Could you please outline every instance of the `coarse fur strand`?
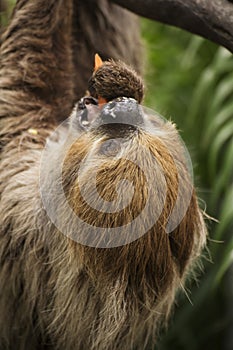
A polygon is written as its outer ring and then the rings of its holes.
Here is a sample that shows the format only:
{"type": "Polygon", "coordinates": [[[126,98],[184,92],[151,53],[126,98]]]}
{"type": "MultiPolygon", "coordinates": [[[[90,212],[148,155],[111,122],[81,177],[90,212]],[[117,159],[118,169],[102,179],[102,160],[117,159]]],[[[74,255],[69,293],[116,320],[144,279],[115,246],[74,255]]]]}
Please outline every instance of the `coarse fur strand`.
{"type": "MultiPolygon", "coordinates": [[[[161,137],[152,136],[143,130],[129,140],[123,152],[137,153],[139,145],[149,147],[163,170],[167,185],[166,204],[156,223],[147,234],[133,242],[123,246],[109,249],[83,246],[63,235],[50,221],[42,204],[39,185],[39,175],[41,156],[47,138],[57,125],[57,121],[65,119],[70,113],[77,93],[74,76],[78,79],[82,71],[82,63],[78,70],[73,58],[74,52],[78,55],[78,49],[73,48],[74,16],[76,9],[70,0],[18,0],[11,21],[2,38],[0,72],[0,143],[1,147],[0,184],[1,201],[0,206],[0,278],[1,282],[0,305],[0,350],[78,350],[85,349],[114,350],[145,349],[154,345],[160,326],[166,323],[173,304],[176,292],[182,285],[190,267],[196,260],[205,242],[206,232],[202,214],[198,207],[194,190],[185,216],[176,229],[168,235],[165,229],[169,214],[175,204],[177,193],[177,171],[173,159],[179,160],[180,168],[184,178],[183,186],[185,190],[190,181],[179,152],[180,146],[175,127],[170,123],[161,126],[161,137]]],[[[148,195],[144,176],[133,163],[125,163],[124,159],[107,159],[99,168],[97,183],[99,193],[108,200],[113,200],[116,194],[114,189],[125,170],[129,181],[133,181],[135,193],[130,207],[125,208],[121,214],[98,215],[82,200],[76,176],[81,160],[95,144],[97,153],[105,138],[94,131],[85,133],[73,144],[66,156],[63,169],[64,187],[68,202],[77,214],[93,225],[108,227],[118,226],[128,222],[141,211],[148,195]]],[[[93,164],[80,175],[85,181],[86,194],[90,193],[88,180],[92,175],[93,169],[97,164],[93,164]]],[[[156,193],[160,191],[159,173],[155,186],[156,193]]],[[[144,154],[138,154],[144,161],[150,167],[150,163],[144,154]]],[[[133,57],[134,49],[131,44],[128,49],[133,57]]],[[[151,205],[158,206],[156,199],[151,205]]]]}

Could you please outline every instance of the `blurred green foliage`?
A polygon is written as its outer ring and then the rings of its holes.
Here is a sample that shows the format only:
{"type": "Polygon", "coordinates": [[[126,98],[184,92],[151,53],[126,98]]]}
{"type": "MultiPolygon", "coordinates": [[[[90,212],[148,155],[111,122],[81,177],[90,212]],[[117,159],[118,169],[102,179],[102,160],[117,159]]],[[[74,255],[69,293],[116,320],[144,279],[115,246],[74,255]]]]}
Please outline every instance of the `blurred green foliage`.
{"type": "Polygon", "coordinates": [[[196,36],[190,34],[179,29],[152,22],[147,20],[142,20],[142,30],[146,52],[145,74],[148,88],[145,103],[176,123],[189,150],[193,161],[198,194],[206,204],[208,214],[219,220],[218,224],[209,222],[209,241],[208,246],[211,258],[204,260],[204,267],[205,273],[199,277],[199,283],[188,286],[192,305],[186,296],[178,297],[178,306],[168,331],[164,336],[157,348],[161,350],[199,350],[209,348],[213,350],[233,350],[233,340],[231,333],[233,326],[233,274],[232,270],[233,256],[233,109],[233,57],[227,50],[196,36]]]}
{"type": "Polygon", "coordinates": [[[0,31],[2,27],[6,26],[11,13],[16,0],[0,0],[0,31]]]}

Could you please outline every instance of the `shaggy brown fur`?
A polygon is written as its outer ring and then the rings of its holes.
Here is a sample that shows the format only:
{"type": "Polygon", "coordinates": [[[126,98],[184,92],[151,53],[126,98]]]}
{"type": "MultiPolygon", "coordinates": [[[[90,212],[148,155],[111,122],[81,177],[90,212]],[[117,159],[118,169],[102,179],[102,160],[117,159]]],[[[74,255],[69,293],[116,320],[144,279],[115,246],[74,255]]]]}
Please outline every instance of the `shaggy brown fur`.
{"type": "Polygon", "coordinates": [[[118,97],[130,97],[136,99],[140,104],[142,101],[144,92],[144,88],[142,80],[136,73],[135,71],[131,69],[122,62],[119,61],[115,62],[112,60],[110,61],[104,62],[102,66],[98,70],[94,72],[89,82],[89,91],[91,95],[97,98],[100,97],[104,98],[106,101],[110,101],[118,97]]]}
{"type": "MultiPolygon", "coordinates": [[[[67,350],[88,349],[92,350],[143,349],[154,343],[158,329],[168,318],[177,289],[182,286],[186,274],[198,255],[205,241],[206,230],[194,191],[184,219],[169,235],[165,230],[169,215],[175,204],[179,185],[185,197],[190,180],[183,160],[181,145],[174,127],[171,123],[154,123],[158,135],[151,134],[145,129],[136,127],[122,132],[111,129],[91,128],[86,131],[78,131],[78,138],[69,149],[66,155],[63,168],[63,184],[67,199],[77,215],[92,225],[105,228],[121,226],[139,215],[149,197],[144,173],[132,162],[127,161],[126,157],[130,154],[141,160],[146,168],[155,173],[154,185],[150,205],[152,216],[160,204],[159,194],[163,192],[160,172],[148,156],[139,151],[141,144],[155,156],[166,181],[167,189],[165,205],[155,225],[142,237],[129,244],[109,249],[88,247],[77,243],[64,235],[54,226],[44,210],[40,195],[39,182],[40,161],[46,138],[55,128],[57,119],[61,120],[69,115],[74,97],[73,87],[72,30],[72,0],[18,0],[10,25],[4,34],[1,49],[0,84],[0,127],[1,153],[0,176],[0,278],[1,282],[0,305],[0,350],[38,350],[48,349],[67,350]],[[97,167],[97,189],[105,200],[114,200],[116,193],[115,189],[120,180],[126,177],[134,185],[135,193],[129,206],[117,213],[98,213],[84,202],[80,193],[79,182],[82,182],[88,198],[92,199],[90,178],[97,167]],[[125,141],[108,156],[108,150],[100,148],[106,140],[118,139],[118,132],[125,141]],[[77,176],[80,162],[91,149],[94,153],[88,166],[77,176]],[[177,163],[182,176],[182,183],[178,184],[177,163]],[[114,157],[120,150],[121,157],[114,157]]],[[[85,234],[63,213],[61,207],[61,221],[67,223],[68,231],[85,234]]],[[[55,142],[56,156],[63,152],[63,147],[59,140],[55,142]]],[[[54,204],[60,199],[54,195],[54,204]]],[[[144,228],[138,227],[138,233],[144,228]]]]}

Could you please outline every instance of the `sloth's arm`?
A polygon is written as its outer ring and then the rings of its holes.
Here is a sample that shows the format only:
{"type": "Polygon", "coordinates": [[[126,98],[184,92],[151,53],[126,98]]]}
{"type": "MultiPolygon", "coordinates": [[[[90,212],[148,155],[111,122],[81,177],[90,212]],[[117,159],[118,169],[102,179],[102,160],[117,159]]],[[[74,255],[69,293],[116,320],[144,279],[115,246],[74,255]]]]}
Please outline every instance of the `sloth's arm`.
{"type": "Polygon", "coordinates": [[[45,127],[47,122],[49,124],[55,119],[62,119],[70,113],[72,101],[72,94],[71,75],[72,71],[71,46],[71,35],[72,1],[68,0],[18,0],[9,25],[2,37],[0,56],[0,116],[1,136],[4,137],[4,129],[9,136],[10,133],[14,135],[17,128],[17,134],[29,128],[45,127]]]}

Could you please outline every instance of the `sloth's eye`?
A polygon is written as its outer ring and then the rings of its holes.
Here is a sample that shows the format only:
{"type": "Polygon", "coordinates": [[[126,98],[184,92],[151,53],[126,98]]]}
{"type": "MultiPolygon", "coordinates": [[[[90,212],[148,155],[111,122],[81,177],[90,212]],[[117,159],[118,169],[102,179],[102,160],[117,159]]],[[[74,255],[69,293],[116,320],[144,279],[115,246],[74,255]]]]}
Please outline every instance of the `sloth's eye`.
{"type": "Polygon", "coordinates": [[[87,105],[91,105],[90,104],[94,105],[98,105],[98,100],[91,96],[87,96],[82,98],[78,101],[77,108],[78,110],[83,109],[85,109],[87,105]]]}

